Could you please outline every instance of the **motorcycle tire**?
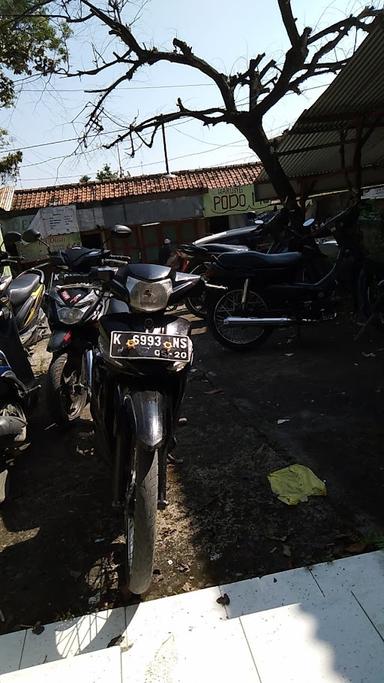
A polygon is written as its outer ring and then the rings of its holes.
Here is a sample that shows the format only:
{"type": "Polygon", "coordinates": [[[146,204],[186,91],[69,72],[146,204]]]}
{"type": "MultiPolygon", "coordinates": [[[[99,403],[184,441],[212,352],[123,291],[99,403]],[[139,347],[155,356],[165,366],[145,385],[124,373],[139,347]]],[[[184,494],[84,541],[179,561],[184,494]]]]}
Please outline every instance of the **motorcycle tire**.
{"type": "Polygon", "coordinates": [[[149,589],[152,579],[156,533],[156,522],[158,498],[158,450],[150,451],[137,449],[135,456],[134,486],[132,488],[131,495],[127,495],[125,515],[126,527],[127,568],[128,572],[128,588],[132,593],[140,595],[144,593],[149,589]]]}
{"type": "Polygon", "coordinates": [[[54,420],[59,426],[65,426],[79,418],[87,402],[87,390],[83,389],[75,397],[68,395],[68,390],[69,382],[64,379],[68,376],[68,371],[76,374],[77,383],[81,385],[81,372],[72,367],[70,358],[67,352],[53,357],[48,371],[47,386],[47,391],[48,399],[54,420]]]}
{"type": "Polygon", "coordinates": [[[243,292],[243,288],[229,290],[209,306],[207,318],[208,326],[214,338],[224,347],[240,352],[244,352],[253,350],[259,347],[269,338],[273,331],[273,327],[259,328],[254,327],[234,328],[225,328],[222,323],[223,318],[230,314],[244,316],[256,316],[261,314],[265,315],[268,311],[268,307],[266,303],[258,293],[250,289],[248,290],[247,301],[244,308],[241,308],[241,303],[243,292]]]}

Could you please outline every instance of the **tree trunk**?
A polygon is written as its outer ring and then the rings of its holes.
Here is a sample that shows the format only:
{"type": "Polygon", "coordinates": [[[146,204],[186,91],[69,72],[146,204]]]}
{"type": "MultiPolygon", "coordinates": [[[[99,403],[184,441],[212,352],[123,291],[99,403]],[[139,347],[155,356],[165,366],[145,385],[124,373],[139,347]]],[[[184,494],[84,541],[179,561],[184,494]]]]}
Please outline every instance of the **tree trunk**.
{"type": "Polygon", "coordinates": [[[290,210],[295,210],[299,209],[295,192],[286,174],[283,169],[277,156],[273,150],[261,124],[249,125],[249,122],[234,123],[238,129],[247,139],[250,147],[258,156],[281,202],[290,210]]]}

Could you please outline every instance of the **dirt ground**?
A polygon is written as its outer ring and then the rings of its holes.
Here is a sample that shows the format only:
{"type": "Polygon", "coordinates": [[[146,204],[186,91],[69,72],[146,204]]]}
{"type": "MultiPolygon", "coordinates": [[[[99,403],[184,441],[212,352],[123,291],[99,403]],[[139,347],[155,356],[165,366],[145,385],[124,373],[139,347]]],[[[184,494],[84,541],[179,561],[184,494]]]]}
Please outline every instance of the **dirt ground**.
{"type": "MultiPolygon", "coordinates": [[[[347,315],[343,320],[305,329],[298,340],[293,332],[274,335],[260,352],[243,355],[224,350],[209,337],[201,321],[194,321],[195,364],[187,389],[183,413],[188,422],[179,426],[177,455],[184,461],[169,467],[169,507],[160,515],[153,585],[147,599],[320,562],[384,546],[384,441],[383,405],[384,399],[384,337],[372,331],[357,343],[352,341],[355,329],[347,315]],[[327,485],[328,495],[290,508],[276,499],[269,488],[267,473],[293,463],[308,465],[327,485]]],[[[92,424],[87,413],[81,423],[64,432],[52,423],[43,393],[33,428],[31,447],[20,457],[13,471],[13,500],[3,506],[0,525],[1,633],[124,603],[124,593],[119,588],[122,553],[121,520],[111,512],[109,500],[109,474],[94,456],[92,424]]],[[[44,371],[47,359],[40,349],[35,358],[36,371],[44,371]]]]}

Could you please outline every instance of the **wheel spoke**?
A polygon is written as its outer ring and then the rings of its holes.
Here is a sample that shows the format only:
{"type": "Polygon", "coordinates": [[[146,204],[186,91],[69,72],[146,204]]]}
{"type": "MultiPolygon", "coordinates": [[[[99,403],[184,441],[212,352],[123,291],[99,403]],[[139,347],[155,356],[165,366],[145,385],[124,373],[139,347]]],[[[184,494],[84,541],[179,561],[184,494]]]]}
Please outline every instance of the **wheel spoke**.
{"type": "Polygon", "coordinates": [[[266,308],[264,301],[255,292],[249,291],[246,303],[242,305],[243,289],[233,291],[229,292],[222,297],[216,305],[215,314],[215,318],[216,326],[222,337],[235,344],[246,344],[254,342],[261,337],[266,328],[241,326],[242,327],[229,327],[223,323],[228,316],[239,315],[246,317],[253,316],[257,317],[265,312],[266,308]]]}

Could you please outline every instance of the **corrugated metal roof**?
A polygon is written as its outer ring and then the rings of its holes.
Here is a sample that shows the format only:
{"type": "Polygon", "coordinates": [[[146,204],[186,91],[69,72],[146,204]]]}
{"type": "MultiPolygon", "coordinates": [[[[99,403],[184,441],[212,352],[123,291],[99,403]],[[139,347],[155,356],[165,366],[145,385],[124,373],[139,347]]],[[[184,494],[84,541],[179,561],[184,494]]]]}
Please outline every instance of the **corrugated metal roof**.
{"type": "MultiPolygon", "coordinates": [[[[370,169],[383,166],[384,159],[384,22],[379,19],[374,22],[374,27],[362,43],[352,58],[327,89],[310,108],[301,115],[290,131],[286,132],[277,142],[276,151],[285,172],[292,179],[340,172],[342,168],[340,151],[343,135],[345,140],[345,168],[352,168],[356,136],[356,127],[361,124],[363,137],[372,125],[376,126],[362,150],[362,169],[370,169]]],[[[270,183],[264,170],[260,175],[257,183],[270,183]]],[[[340,188],[341,175],[336,182],[335,190],[340,188]]],[[[257,192],[260,197],[264,196],[262,188],[257,192]]],[[[321,179],[315,188],[321,190],[321,179]]],[[[266,196],[273,194],[270,188],[266,196]]]]}
{"type": "Polygon", "coordinates": [[[383,77],[384,57],[384,25],[381,19],[378,19],[374,28],[360,45],[354,56],[326,90],[303,116],[306,119],[330,113],[334,115],[345,112],[358,113],[365,113],[383,107],[384,99],[384,81],[383,77]]]}
{"type": "Polygon", "coordinates": [[[0,187],[0,209],[5,210],[3,211],[8,211],[11,209],[13,198],[14,192],[14,188],[2,187],[0,187]]]}

